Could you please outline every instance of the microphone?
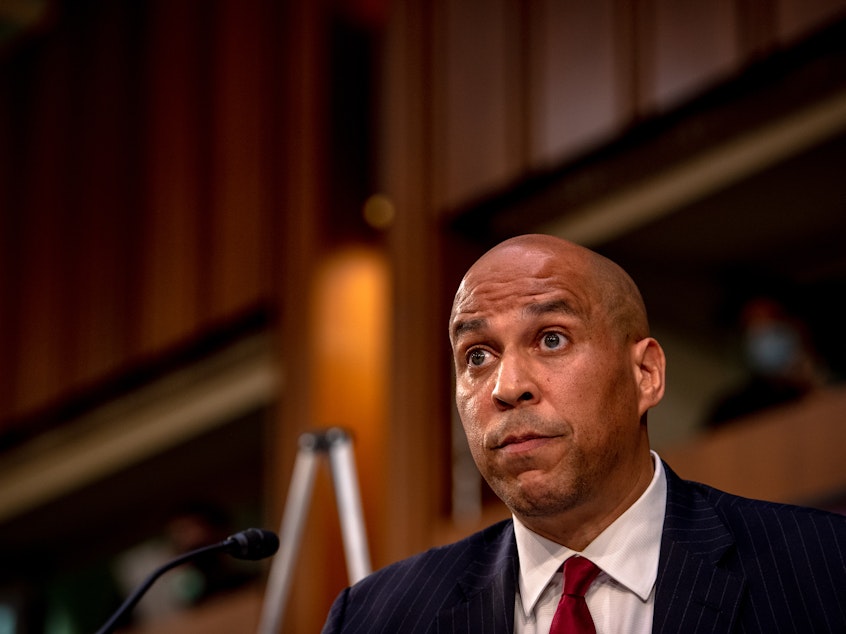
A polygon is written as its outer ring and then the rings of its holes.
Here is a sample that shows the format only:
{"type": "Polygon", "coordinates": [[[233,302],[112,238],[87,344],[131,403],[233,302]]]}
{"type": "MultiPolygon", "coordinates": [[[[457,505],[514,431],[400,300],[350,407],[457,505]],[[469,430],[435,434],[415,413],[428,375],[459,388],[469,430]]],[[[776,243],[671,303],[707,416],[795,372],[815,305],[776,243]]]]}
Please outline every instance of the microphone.
{"type": "Polygon", "coordinates": [[[276,534],[267,530],[255,528],[248,528],[229,537],[221,543],[230,555],[238,559],[256,561],[272,556],[278,550],[279,540],[276,534]]]}
{"type": "Polygon", "coordinates": [[[199,548],[186,553],[166,563],[151,573],[143,583],[139,585],[96,634],[108,634],[114,631],[119,622],[140,600],[153,584],[161,575],[175,567],[200,556],[217,551],[224,551],[235,558],[243,560],[260,560],[275,554],[279,546],[279,540],[276,534],[267,530],[255,528],[250,528],[239,532],[218,543],[199,548]]]}

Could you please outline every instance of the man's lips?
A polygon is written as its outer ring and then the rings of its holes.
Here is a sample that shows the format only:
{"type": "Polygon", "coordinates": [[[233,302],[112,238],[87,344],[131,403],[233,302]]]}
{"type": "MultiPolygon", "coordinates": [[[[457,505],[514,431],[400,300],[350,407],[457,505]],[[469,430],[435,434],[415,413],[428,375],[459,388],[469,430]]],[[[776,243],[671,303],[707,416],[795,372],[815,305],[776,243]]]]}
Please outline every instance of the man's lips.
{"type": "Polygon", "coordinates": [[[558,436],[526,435],[520,436],[508,436],[502,443],[494,448],[507,453],[517,453],[531,451],[540,448],[553,441],[558,436]]]}

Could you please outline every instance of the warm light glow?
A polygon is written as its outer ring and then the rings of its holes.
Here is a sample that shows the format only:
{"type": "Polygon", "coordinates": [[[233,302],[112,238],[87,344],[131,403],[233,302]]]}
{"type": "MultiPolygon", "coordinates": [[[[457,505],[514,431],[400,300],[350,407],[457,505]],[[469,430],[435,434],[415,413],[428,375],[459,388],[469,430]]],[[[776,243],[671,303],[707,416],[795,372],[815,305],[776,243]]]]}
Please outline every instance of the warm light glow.
{"type": "Polygon", "coordinates": [[[379,229],[384,229],[390,227],[395,219],[396,211],[393,202],[386,196],[382,194],[374,194],[367,199],[364,206],[363,214],[366,221],[370,226],[379,229]]]}
{"type": "Polygon", "coordinates": [[[321,266],[316,276],[313,311],[315,325],[312,346],[314,374],[312,397],[315,427],[342,426],[353,433],[363,503],[366,514],[383,499],[387,449],[388,375],[388,348],[391,337],[390,314],[390,284],[387,258],[379,250],[362,247],[350,247],[333,254],[321,266]]]}

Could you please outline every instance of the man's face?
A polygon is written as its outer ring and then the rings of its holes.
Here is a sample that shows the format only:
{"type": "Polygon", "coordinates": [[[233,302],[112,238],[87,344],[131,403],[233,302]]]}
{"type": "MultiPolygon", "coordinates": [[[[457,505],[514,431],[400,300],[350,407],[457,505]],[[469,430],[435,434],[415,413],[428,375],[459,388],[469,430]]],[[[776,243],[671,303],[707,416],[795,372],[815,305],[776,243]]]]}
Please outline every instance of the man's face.
{"type": "Polygon", "coordinates": [[[574,509],[587,516],[607,512],[602,508],[626,496],[649,445],[639,419],[645,410],[638,385],[635,357],[640,344],[630,341],[611,325],[602,286],[591,274],[580,251],[568,258],[549,250],[511,247],[485,257],[468,273],[456,297],[450,327],[456,374],[456,402],[472,453],[480,471],[497,494],[521,519],[551,518],[574,509]]]}

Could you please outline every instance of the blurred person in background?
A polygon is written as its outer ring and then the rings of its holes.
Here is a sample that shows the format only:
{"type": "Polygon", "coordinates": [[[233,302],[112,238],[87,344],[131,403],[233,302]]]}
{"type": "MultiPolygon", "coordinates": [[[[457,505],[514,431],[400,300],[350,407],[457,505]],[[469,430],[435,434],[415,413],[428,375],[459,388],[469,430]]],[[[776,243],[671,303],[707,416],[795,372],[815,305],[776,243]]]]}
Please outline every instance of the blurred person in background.
{"type": "Polygon", "coordinates": [[[825,385],[826,375],[823,364],[815,349],[806,324],[787,309],[784,303],[769,295],[755,295],[745,302],[741,309],[739,318],[743,361],[750,375],[741,386],[732,389],[718,398],[707,417],[706,425],[711,428],[721,427],[727,423],[751,414],[796,401],[825,385]]]}

